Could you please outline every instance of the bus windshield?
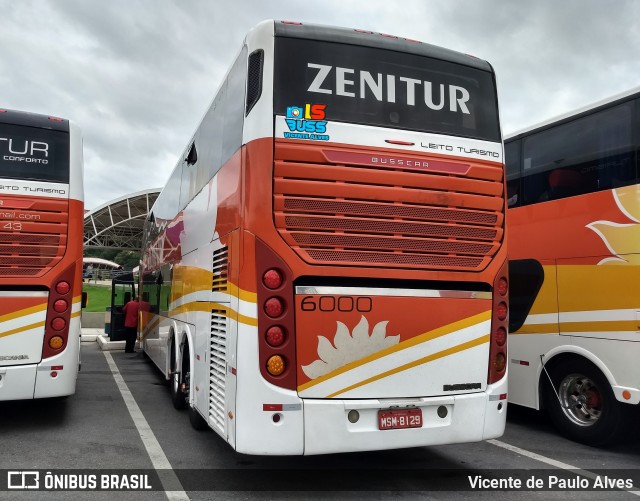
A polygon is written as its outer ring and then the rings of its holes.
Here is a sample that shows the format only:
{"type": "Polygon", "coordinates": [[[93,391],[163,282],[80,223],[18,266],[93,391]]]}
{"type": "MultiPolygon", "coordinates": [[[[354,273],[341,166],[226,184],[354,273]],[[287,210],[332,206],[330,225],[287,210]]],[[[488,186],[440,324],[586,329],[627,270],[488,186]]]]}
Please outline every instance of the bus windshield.
{"type": "Polygon", "coordinates": [[[311,105],[305,118],[311,118],[443,134],[500,142],[500,134],[497,102],[494,78],[490,72],[454,63],[403,52],[353,45],[347,51],[343,44],[293,38],[277,37],[276,41],[275,64],[275,113],[291,118],[304,118],[299,115],[307,104],[315,105],[316,117],[311,112],[311,105]]]}
{"type": "Polygon", "coordinates": [[[69,183],[69,135],[65,132],[11,124],[0,124],[0,179],[15,179],[63,183],[69,183]]]}

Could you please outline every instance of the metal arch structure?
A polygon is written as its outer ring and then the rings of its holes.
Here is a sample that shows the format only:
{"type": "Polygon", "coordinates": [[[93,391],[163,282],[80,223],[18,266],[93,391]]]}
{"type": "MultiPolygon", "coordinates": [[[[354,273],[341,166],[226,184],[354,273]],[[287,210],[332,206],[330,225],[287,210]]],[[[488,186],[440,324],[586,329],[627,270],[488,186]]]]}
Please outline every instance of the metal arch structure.
{"type": "Polygon", "coordinates": [[[161,190],[157,188],[136,192],[110,201],[84,214],[84,248],[103,248],[129,250],[140,250],[142,245],[142,234],[144,222],[153,204],[157,198],[161,190]]]}

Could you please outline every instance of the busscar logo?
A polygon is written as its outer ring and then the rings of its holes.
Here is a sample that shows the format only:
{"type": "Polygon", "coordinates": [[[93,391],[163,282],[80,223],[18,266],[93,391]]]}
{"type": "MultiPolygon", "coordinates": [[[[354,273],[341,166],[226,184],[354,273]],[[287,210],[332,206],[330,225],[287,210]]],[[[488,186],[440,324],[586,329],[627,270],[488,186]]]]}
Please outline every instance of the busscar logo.
{"type": "Polygon", "coordinates": [[[7,487],[12,490],[16,490],[39,489],[40,485],[39,478],[39,471],[8,471],[7,487]]]}
{"type": "Polygon", "coordinates": [[[451,384],[447,384],[443,385],[443,391],[453,391],[470,390],[481,389],[482,387],[481,383],[471,383],[451,384]]]}
{"type": "Polygon", "coordinates": [[[327,123],[324,119],[326,115],[325,112],[326,108],[326,104],[312,104],[308,103],[302,107],[292,106],[287,107],[285,120],[289,131],[284,133],[284,138],[323,140],[329,140],[329,136],[325,134],[327,127],[327,123]]]}
{"type": "Polygon", "coordinates": [[[11,361],[26,360],[30,359],[28,355],[19,354],[21,355],[1,355],[0,357],[0,361],[11,361]]]}

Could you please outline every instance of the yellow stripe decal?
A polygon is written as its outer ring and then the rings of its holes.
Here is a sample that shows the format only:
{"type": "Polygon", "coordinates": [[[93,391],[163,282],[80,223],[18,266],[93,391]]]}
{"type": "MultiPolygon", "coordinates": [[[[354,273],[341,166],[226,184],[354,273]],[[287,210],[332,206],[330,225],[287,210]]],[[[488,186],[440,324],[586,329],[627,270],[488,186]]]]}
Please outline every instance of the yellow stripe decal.
{"type": "Polygon", "coordinates": [[[484,344],[489,342],[490,338],[488,334],[481,337],[447,349],[430,355],[406,364],[359,382],[332,394],[328,395],[324,398],[332,398],[357,388],[384,378],[429,362],[484,344]]]}
{"type": "Polygon", "coordinates": [[[509,332],[509,335],[530,334],[558,334],[558,325],[554,323],[555,324],[539,324],[523,325],[518,331],[514,332],[509,332]]]}
{"type": "Polygon", "coordinates": [[[302,391],[321,383],[338,375],[388,355],[414,346],[439,337],[447,335],[459,330],[464,329],[491,319],[491,310],[489,310],[467,318],[438,328],[419,335],[415,337],[391,347],[385,349],[363,358],[345,365],[335,370],[299,386],[297,391],[302,391]]]}
{"type": "Polygon", "coordinates": [[[37,328],[44,327],[45,325],[45,321],[41,321],[36,323],[24,326],[14,329],[8,331],[0,332],[0,338],[15,334],[21,332],[37,328]]]}
{"type": "MultiPolygon", "coordinates": [[[[564,322],[560,323],[561,332],[613,332],[626,331],[637,332],[640,328],[639,322],[631,320],[632,321],[602,321],[580,322],[564,322]]],[[[547,324],[526,324],[517,331],[509,334],[517,335],[522,334],[558,334],[558,324],[553,323],[547,324]]]]}
{"type": "Polygon", "coordinates": [[[160,321],[159,317],[156,317],[147,324],[144,329],[140,339],[143,340],[159,325],[160,321]]]}
{"type": "Polygon", "coordinates": [[[257,294],[255,293],[244,290],[241,289],[234,284],[228,281],[228,288],[229,294],[242,300],[248,302],[257,303],[257,294]]]}
{"type": "Polygon", "coordinates": [[[257,319],[240,314],[227,305],[214,302],[197,301],[195,302],[191,302],[180,306],[169,311],[169,316],[174,319],[176,315],[191,312],[198,311],[210,313],[212,309],[223,310],[226,312],[226,316],[241,323],[253,326],[257,326],[258,324],[257,319]]]}

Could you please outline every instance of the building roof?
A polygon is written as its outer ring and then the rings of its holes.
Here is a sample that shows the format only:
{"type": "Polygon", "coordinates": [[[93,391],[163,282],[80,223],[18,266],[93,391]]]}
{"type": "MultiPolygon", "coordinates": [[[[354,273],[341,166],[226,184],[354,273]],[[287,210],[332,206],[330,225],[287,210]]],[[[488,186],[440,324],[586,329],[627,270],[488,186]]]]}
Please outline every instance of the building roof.
{"type": "Polygon", "coordinates": [[[110,201],[96,208],[85,213],[84,220],[84,248],[107,248],[129,250],[140,250],[142,245],[142,233],[144,222],[152,206],[161,191],[158,187],[133,193],[110,201]]]}

